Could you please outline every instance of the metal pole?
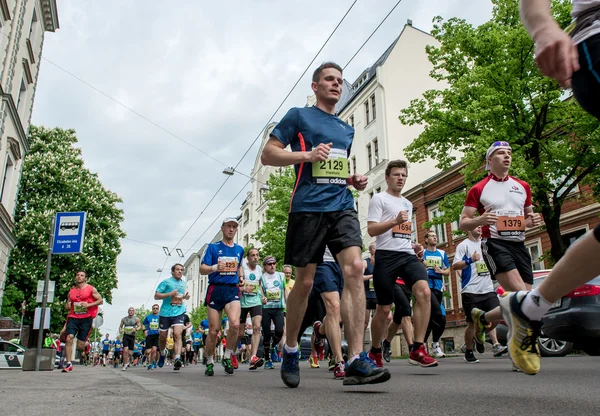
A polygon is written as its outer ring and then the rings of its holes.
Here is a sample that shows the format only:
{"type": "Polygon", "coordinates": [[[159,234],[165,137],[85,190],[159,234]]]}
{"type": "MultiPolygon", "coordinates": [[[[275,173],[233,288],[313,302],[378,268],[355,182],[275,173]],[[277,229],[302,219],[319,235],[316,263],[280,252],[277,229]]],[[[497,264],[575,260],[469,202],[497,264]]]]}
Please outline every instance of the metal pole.
{"type": "Polygon", "coordinates": [[[51,222],[49,242],[46,272],[44,284],[42,303],[39,328],[37,348],[36,356],[35,371],[39,371],[40,367],[42,344],[44,332],[45,314],[47,303],[50,274],[52,254],[52,250],[54,235],[55,221],[55,217],[53,217],[51,222]]]}
{"type": "Polygon", "coordinates": [[[23,302],[22,305],[22,309],[20,325],[19,334],[19,344],[22,344],[22,332],[23,324],[25,309],[25,302],[23,302]]]}

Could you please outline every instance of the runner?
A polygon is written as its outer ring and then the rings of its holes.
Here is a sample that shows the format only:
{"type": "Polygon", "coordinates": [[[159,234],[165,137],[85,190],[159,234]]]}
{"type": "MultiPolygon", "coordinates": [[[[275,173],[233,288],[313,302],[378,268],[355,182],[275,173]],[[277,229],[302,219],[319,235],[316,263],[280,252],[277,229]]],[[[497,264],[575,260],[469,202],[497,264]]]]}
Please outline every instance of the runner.
{"type": "Polygon", "coordinates": [[[325,337],[327,339],[333,355],[334,379],[345,379],[345,366],[341,343],[342,337],[340,325],[341,321],[340,308],[340,300],[343,292],[344,282],[342,270],[333,257],[330,251],[327,247],[322,262],[317,266],[313,287],[308,301],[308,305],[299,333],[299,338],[309,326],[314,324],[312,339],[312,353],[310,359],[312,368],[319,368],[318,360],[323,354],[325,337]]]}
{"type": "MultiPolygon", "coordinates": [[[[536,43],[536,61],[542,73],[557,80],[563,88],[571,87],[575,97],[581,106],[590,114],[600,119],[600,87],[598,59],[600,55],[600,42],[599,19],[600,0],[573,0],[572,15],[576,23],[570,38],[558,25],[551,15],[549,0],[521,0],[521,14],[524,24],[536,43]]],[[[524,372],[535,375],[539,369],[539,352],[536,347],[539,336],[540,322],[545,313],[566,294],[592,279],[600,273],[600,224],[572,245],[541,285],[528,294],[521,292],[506,294],[501,300],[502,314],[509,328],[509,349],[514,364],[524,372]]]]}
{"type": "Polygon", "coordinates": [[[191,335],[193,331],[192,324],[188,314],[186,312],[184,315],[184,323],[181,340],[182,346],[182,366],[185,366],[188,361],[188,351],[191,356],[191,335]]]}
{"type": "Polygon", "coordinates": [[[154,304],[152,307],[152,313],[145,317],[143,323],[144,334],[146,338],[147,369],[150,370],[157,368],[159,337],[159,327],[160,319],[159,312],[160,308],[158,304],[154,304]]]}
{"type": "Polygon", "coordinates": [[[364,285],[366,300],[366,307],[364,319],[364,332],[366,332],[372,316],[376,310],[377,302],[373,284],[373,274],[374,260],[376,248],[376,243],[372,242],[368,247],[369,257],[363,260],[363,273],[364,285]]]}
{"type": "MultiPolygon", "coordinates": [[[[481,256],[481,239],[482,227],[478,226],[473,230],[468,232],[468,238],[462,241],[456,248],[454,263],[455,270],[461,270],[461,293],[463,306],[467,322],[467,327],[464,334],[466,350],[464,360],[469,363],[479,363],[473,352],[474,332],[474,325],[471,313],[475,307],[486,312],[499,306],[499,301],[492,282],[489,271],[481,256]]],[[[494,356],[501,356],[508,349],[497,342],[494,329],[498,322],[494,322],[487,330],[493,338],[494,356]]]]}
{"type": "Polygon", "coordinates": [[[109,335],[108,332],[105,336],[105,339],[102,340],[102,364],[105,368],[106,362],[109,354],[111,345],[112,345],[112,341],[110,341],[109,335]]]}
{"type": "Polygon", "coordinates": [[[98,305],[104,304],[102,299],[95,287],[87,283],[87,274],[83,271],[78,271],[75,278],[77,284],[69,291],[65,309],[69,310],[65,327],[66,341],[66,347],[65,345],[67,363],[63,368],[62,372],[71,372],[73,368],[71,360],[73,356],[73,343],[76,336],[77,338],[77,349],[83,351],[92,328],[92,323],[98,312],[98,305]]]}
{"type": "Polygon", "coordinates": [[[407,162],[400,160],[388,162],[385,173],[385,177],[388,187],[386,191],[375,194],[370,201],[368,217],[368,232],[371,237],[377,236],[374,270],[374,287],[377,298],[377,308],[371,324],[372,344],[369,356],[379,366],[383,366],[381,345],[386,329],[386,320],[390,313],[394,297],[394,288],[396,277],[400,276],[415,296],[414,315],[414,342],[409,357],[411,364],[427,367],[433,367],[438,365],[437,361],[428,355],[424,345],[431,309],[431,295],[426,271],[415,253],[415,247],[420,251],[423,247],[411,244],[412,226],[411,217],[413,210],[412,203],[401,195],[408,173],[407,162]]]}
{"type": "Polygon", "coordinates": [[[286,265],[283,266],[282,271],[284,273],[285,277],[285,281],[286,295],[290,295],[289,294],[294,286],[295,282],[295,280],[291,278],[293,274],[292,270],[292,266],[286,264],[286,265]]]}
{"type": "Polygon", "coordinates": [[[113,361],[113,367],[116,368],[121,364],[122,355],[122,351],[123,345],[121,341],[120,336],[117,336],[114,342],[113,361]]]}
{"type": "Polygon", "coordinates": [[[184,322],[184,317],[186,309],[183,300],[188,300],[190,296],[185,291],[186,283],[182,280],[184,268],[185,267],[178,263],[171,267],[172,276],[162,281],[157,288],[154,296],[155,300],[162,300],[162,305],[160,309],[159,328],[159,347],[160,355],[158,363],[158,367],[163,367],[165,360],[165,349],[167,342],[168,329],[172,328],[174,345],[174,370],[178,372],[183,364],[181,360],[182,334],[184,322]]]}
{"type": "Polygon", "coordinates": [[[204,332],[199,325],[198,325],[192,333],[192,339],[193,357],[193,361],[197,366],[198,360],[200,357],[200,351],[202,347],[203,338],[204,332]]]}
{"type": "Polygon", "coordinates": [[[443,303],[443,292],[446,290],[443,277],[450,275],[450,263],[446,252],[437,248],[438,237],[434,231],[428,231],[425,236],[425,242],[426,246],[423,257],[427,270],[431,295],[431,314],[429,327],[425,339],[427,341],[431,332],[433,335],[432,353],[437,358],[446,357],[439,345],[439,341],[445,329],[446,323],[446,315],[443,303]]]}
{"type": "Polygon", "coordinates": [[[392,322],[389,324],[386,338],[382,341],[382,357],[388,364],[391,360],[391,343],[400,326],[410,351],[413,345],[413,333],[411,300],[412,292],[406,286],[405,282],[401,278],[397,278],[394,287],[394,295],[393,300],[395,307],[392,322]]]}
{"type": "Polygon", "coordinates": [[[267,360],[264,367],[266,369],[274,369],[273,359],[270,354],[271,350],[271,340],[274,349],[278,346],[283,335],[284,323],[284,310],[287,299],[285,288],[285,276],[281,273],[275,271],[276,265],[276,259],[272,256],[266,256],[263,262],[264,271],[261,277],[261,282],[264,304],[262,307],[262,324],[264,355],[267,360]],[[273,332],[271,329],[271,322],[275,327],[273,332]]]}
{"type": "Polygon", "coordinates": [[[228,318],[230,329],[228,333],[226,348],[222,364],[227,374],[233,374],[234,370],[231,361],[231,357],[237,347],[241,311],[239,286],[244,284],[244,271],[241,264],[244,254],[243,248],[233,242],[239,224],[237,218],[224,218],[221,229],[223,237],[222,241],[209,244],[202,260],[200,270],[201,274],[208,275],[209,284],[205,302],[207,309],[209,324],[209,332],[206,342],[205,350],[208,355],[205,376],[214,376],[214,354],[221,316],[224,309],[228,318]]]}
{"type": "MultiPolygon", "coordinates": [[[[262,305],[265,298],[262,284],[261,283],[262,269],[258,266],[259,256],[259,251],[255,248],[250,248],[247,254],[247,261],[244,266],[244,285],[241,289],[241,309],[239,333],[239,340],[245,339],[246,320],[249,314],[251,319],[253,331],[251,346],[251,356],[249,366],[249,370],[255,370],[263,365],[264,359],[257,357],[257,352],[261,337],[262,305]]],[[[234,367],[237,368],[237,361],[234,367]]]]}
{"type": "Polygon", "coordinates": [[[123,367],[122,371],[126,371],[129,366],[130,352],[133,352],[135,344],[135,336],[138,328],[140,328],[140,320],[135,315],[135,308],[131,307],[128,310],[128,315],[121,320],[119,329],[119,333],[123,333],[123,367]]]}
{"type": "MultiPolygon", "coordinates": [[[[524,243],[526,227],[535,227],[541,224],[540,215],[533,212],[530,187],[527,183],[508,175],[512,160],[511,146],[506,142],[501,141],[491,144],[486,153],[486,169],[490,172],[488,176],[476,184],[469,190],[461,216],[460,229],[464,231],[471,231],[482,225],[482,240],[481,245],[483,258],[492,278],[508,291],[530,290],[533,282],[533,275],[531,257],[524,243]],[[476,212],[480,213],[478,217],[473,217],[476,212]]],[[[477,308],[473,308],[472,313],[476,341],[480,344],[485,343],[485,329],[491,322],[502,320],[502,314],[499,307],[485,313],[477,308]]],[[[537,362],[531,361],[524,371],[529,374],[535,374],[539,369],[539,356],[537,362]]],[[[537,345],[526,346],[537,352],[537,345]]]]}
{"type": "Polygon", "coordinates": [[[368,177],[356,174],[348,177],[348,158],[355,130],[335,115],[335,106],[341,97],[343,81],[341,67],[330,62],[321,65],[314,71],[311,85],[316,97],[316,106],[291,109],[275,128],[263,149],[261,159],[264,165],[283,166],[295,165],[296,183],[291,200],[286,237],[285,262],[296,267],[296,280],[299,284],[291,291],[287,308],[287,340],[284,350],[280,376],[287,387],[296,387],[300,384],[299,357],[297,337],[306,309],[308,297],[311,291],[317,264],[322,262],[326,244],[344,271],[345,288],[341,305],[346,335],[349,345],[349,362],[344,381],[345,385],[377,383],[389,380],[389,371],[376,368],[363,351],[364,335],[361,326],[364,317],[365,299],[362,285],[361,232],[352,194],[346,186],[350,185],[359,191],[366,189],[368,177]],[[289,144],[292,152],[284,150],[289,144]]]}
{"type": "Polygon", "coordinates": [[[207,319],[205,319],[200,322],[200,328],[201,326],[203,332],[202,341],[202,365],[206,366],[207,362],[206,346],[206,342],[209,331],[209,323],[207,319]]]}

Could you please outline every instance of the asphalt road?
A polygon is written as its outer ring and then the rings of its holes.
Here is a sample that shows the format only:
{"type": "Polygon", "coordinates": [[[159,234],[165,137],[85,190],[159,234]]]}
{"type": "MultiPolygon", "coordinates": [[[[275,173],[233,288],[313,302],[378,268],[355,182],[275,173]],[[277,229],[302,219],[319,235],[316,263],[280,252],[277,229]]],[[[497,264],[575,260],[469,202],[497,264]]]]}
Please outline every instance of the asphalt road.
{"type": "Polygon", "coordinates": [[[427,369],[411,366],[404,360],[394,360],[388,366],[392,374],[391,381],[380,385],[345,387],[328,372],[324,361],[321,369],[310,369],[307,362],[301,363],[301,383],[298,389],[289,389],[281,382],[278,369],[249,371],[247,365],[241,365],[234,375],[226,375],[220,364],[215,365],[215,377],[204,377],[204,366],[187,366],[177,373],[170,367],[154,370],[135,368],[121,374],[147,389],[159,392],[178,401],[182,407],[198,414],[250,415],[255,414],[349,415],[422,414],[456,415],[565,415],[600,415],[600,358],[584,356],[571,356],[562,358],[543,358],[541,371],[536,377],[513,372],[508,358],[484,358],[477,364],[466,364],[461,357],[443,359],[437,368],[427,369]]]}

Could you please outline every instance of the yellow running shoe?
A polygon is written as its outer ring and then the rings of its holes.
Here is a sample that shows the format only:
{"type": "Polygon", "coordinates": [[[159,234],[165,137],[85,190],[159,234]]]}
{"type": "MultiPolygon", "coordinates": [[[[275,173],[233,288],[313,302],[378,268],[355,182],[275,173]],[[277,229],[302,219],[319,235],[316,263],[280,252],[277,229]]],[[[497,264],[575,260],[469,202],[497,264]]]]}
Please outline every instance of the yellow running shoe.
{"type": "Polygon", "coordinates": [[[530,375],[534,375],[538,373],[540,368],[540,353],[538,347],[538,339],[541,332],[542,322],[529,320],[523,313],[521,309],[521,303],[527,294],[524,290],[517,292],[506,292],[500,299],[500,304],[503,318],[508,328],[508,337],[507,344],[512,362],[520,370],[526,374],[530,375]]]}
{"type": "Polygon", "coordinates": [[[318,357],[315,355],[313,355],[311,354],[309,361],[311,368],[320,368],[319,362],[318,361],[318,357]]]}
{"type": "Polygon", "coordinates": [[[474,338],[477,343],[484,346],[485,340],[485,326],[481,322],[481,317],[486,313],[482,310],[477,308],[473,308],[471,312],[471,316],[474,324],[474,338]]]}

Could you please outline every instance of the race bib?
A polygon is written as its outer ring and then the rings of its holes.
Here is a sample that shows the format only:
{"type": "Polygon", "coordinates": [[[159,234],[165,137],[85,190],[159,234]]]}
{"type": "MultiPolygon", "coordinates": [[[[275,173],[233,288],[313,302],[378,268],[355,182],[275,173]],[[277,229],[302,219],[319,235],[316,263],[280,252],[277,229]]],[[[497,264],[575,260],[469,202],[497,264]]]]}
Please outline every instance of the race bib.
{"type": "Polygon", "coordinates": [[[406,239],[410,240],[412,235],[412,224],[411,220],[406,222],[402,223],[393,227],[392,230],[392,236],[395,238],[399,238],[406,239]]]}
{"type": "Polygon", "coordinates": [[[77,314],[83,314],[87,313],[87,307],[83,306],[82,306],[80,302],[75,302],[74,305],[74,313],[77,314]]]}
{"type": "Polygon", "coordinates": [[[201,339],[202,338],[193,338],[194,343],[200,343],[201,339]]]}
{"type": "Polygon", "coordinates": [[[153,322],[150,322],[149,328],[152,330],[158,330],[159,328],[159,322],[155,321],[151,321],[153,322]]]}
{"type": "Polygon", "coordinates": [[[238,266],[238,261],[237,257],[220,257],[219,256],[218,261],[219,264],[224,263],[225,266],[223,270],[218,273],[223,276],[228,275],[235,275],[237,274],[238,266]]]}
{"type": "Polygon", "coordinates": [[[248,292],[244,292],[244,294],[251,296],[256,296],[258,292],[259,288],[259,284],[257,283],[250,283],[246,282],[245,287],[250,289],[250,291],[248,292]]]}
{"type": "Polygon", "coordinates": [[[524,234],[525,228],[525,219],[523,211],[517,210],[499,210],[496,212],[497,216],[497,221],[496,225],[497,231],[500,236],[520,236],[524,234]]]}
{"type": "Polygon", "coordinates": [[[349,175],[349,168],[347,156],[347,151],[342,149],[336,149],[332,148],[326,161],[312,162],[312,170],[313,182],[320,185],[331,184],[346,186],[349,175]]]}
{"type": "Polygon", "coordinates": [[[489,274],[489,271],[487,266],[485,262],[481,261],[480,261],[476,263],[476,269],[478,274],[480,275],[485,274],[489,274]]]}
{"type": "Polygon", "coordinates": [[[171,305],[173,306],[177,306],[182,305],[183,301],[183,295],[178,295],[171,297],[171,305]]]}
{"type": "Polygon", "coordinates": [[[129,334],[135,332],[135,330],[133,326],[124,326],[124,330],[123,328],[124,333],[128,333],[129,334]]]}
{"type": "Polygon", "coordinates": [[[209,329],[205,329],[204,331],[205,335],[208,335],[209,333],[209,329]]]}
{"type": "Polygon", "coordinates": [[[429,256],[431,257],[426,257],[424,261],[426,265],[429,269],[435,269],[436,266],[440,268],[441,268],[442,264],[442,258],[437,256],[429,256]]]}
{"type": "Polygon", "coordinates": [[[276,289],[272,290],[267,290],[266,297],[268,302],[279,302],[281,298],[281,292],[279,289],[276,289]]]}
{"type": "Polygon", "coordinates": [[[369,278],[369,290],[374,290],[374,281],[372,277],[370,280],[369,278]]]}

